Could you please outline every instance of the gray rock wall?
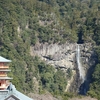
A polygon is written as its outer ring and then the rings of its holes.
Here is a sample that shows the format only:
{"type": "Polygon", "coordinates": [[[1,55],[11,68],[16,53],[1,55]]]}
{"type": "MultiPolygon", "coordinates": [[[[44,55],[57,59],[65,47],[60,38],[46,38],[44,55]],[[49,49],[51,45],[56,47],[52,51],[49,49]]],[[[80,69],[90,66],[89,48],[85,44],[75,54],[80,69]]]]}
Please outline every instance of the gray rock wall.
{"type": "MultiPolygon", "coordinates": [[[[69,85],[70,87],[67,86],[67,91],[69,87],[70,89],[68,90],[75,92],[73,91],[77,91],[78,93],[78,88],[79,88],[81,84],[79,83],[81,83],[79,79],[79,75],[76,61],[76,49],[77,45],[76,43],[72,44],[71,43],[67,43],[65,44],[60,45],[58,44],[38,44],[33,47],[30,47],[30,52],[32,56],[36,56],[37,55],[48,64],[50,64],[54,66],[56,68],[60,68],[66,72],[68,68],[73,69],[71,70],[75,70],[73,74],[71,79],[69,80],[68,81],[70,85],[69,85]]],[[[88,44],[80,44],[81,54],[81,60],[82,66],[85,71],[86,78],[88,77],[86,76],[90,76],[88,75],[91,74],[91,68],[95,65],[96,57],[95,53],[93,48],[94,48],[92,44],[90,43],[86,43],[88,44]],[[90,70],[90,71],[90,72],[88,71],[90,70]]]]}
{"type": "Polygon", "coordinates": [[[51,45],[47,44],[40,44],[30,48],[31,52],[32,57],[33,56],[37,55],[43,60],[44,60],[49,64],[51,64],[55,66],[55,67],[59,67],[64,68],[66,69],[70,67],[70,68],[74,68],[74,63],[73,65],[76,49],[76,44],[68,44],[70,43],[66,44],[68,43],[62,45],[54,44],[49,44],[51,45]]]}

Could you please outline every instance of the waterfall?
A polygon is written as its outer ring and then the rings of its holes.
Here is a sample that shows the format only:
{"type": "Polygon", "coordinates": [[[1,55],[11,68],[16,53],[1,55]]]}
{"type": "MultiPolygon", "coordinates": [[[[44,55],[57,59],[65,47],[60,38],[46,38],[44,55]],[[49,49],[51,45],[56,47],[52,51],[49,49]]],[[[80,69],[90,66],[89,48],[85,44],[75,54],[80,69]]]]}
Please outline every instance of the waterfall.
{"type": "Polygon", "coordinates": [[[80,45],[78,43],[77,47],[77,51],[76,49],[77,55],[76,54],[77,62],[79,73],[80,79],[82,80],[82,84],[85,80],[85,72],[83,67],[82,66],[80,58],[80,45]]]}

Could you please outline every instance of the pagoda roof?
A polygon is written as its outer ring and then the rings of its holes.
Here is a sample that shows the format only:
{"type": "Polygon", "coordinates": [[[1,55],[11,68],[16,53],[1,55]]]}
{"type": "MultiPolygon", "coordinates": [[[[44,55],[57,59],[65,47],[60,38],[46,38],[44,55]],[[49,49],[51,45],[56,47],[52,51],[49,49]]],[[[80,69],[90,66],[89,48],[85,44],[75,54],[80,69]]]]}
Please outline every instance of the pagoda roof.
{"type": "Polygon", "coordinates": [[[0,62],[11,62],[11,60],[9,60],[1,56],[0,57],[0,62]]]}

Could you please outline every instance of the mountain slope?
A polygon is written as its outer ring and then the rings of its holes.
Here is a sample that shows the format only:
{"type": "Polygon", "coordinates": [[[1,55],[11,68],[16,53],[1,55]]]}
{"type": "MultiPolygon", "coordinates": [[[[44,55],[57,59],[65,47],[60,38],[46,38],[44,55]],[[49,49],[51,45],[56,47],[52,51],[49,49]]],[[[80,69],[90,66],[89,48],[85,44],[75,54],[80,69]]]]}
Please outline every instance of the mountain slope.
{"type": "MultiPolygon", "coordinates": [[[[92,0],[4,0],[0,0],[0,52],[1,50],[0,55],[12,60],[11,67],[12,71],[13,72],[8,75],[13,76],[14,80],[12,81],[16,86],[17,89],[25,93],[34,92],[43,92],[45,89],[53,94],[59,95],[57,94],[64,95],[61,93],[63,93],[67,83],[65,75],[60,69],[55,72],[55,70],[53,66],[45,64],[39,57],[35,57],[31,56],[30,51],[30,47],[39,44],[45,43],[52,44],[56,43],[60,45],[60,44],[71,43],[92,43],[96,46],[97,46],[96,50],[98,57],[98,62],[96,63],[100,63],[99,58],[100,55],[99,50],[100,38],[99,40],[100,34],[99,36],[100,16],[100,2],[99,0],[95,0],[95,2],[92,0]],[[35,78],[39,86],[38,90],[35,86],[34,80],[35,78]],[[47,79],[50,78],[50,80],[47,79]]],[[[97,87],[95,90],[94,86],[99,87],[99,81],[96,81],[100,78],[95,76],[96,75],[100,72],[98,69],[98,64],[93,75],[93,83],[90,89],[90,90],[89,94],[97,97],[97,95],[99,95],[99,91],[97,87]],[[97,90],[98,90],[98,94],[96,95],[95,95],[96,91],[97,90]]]]}

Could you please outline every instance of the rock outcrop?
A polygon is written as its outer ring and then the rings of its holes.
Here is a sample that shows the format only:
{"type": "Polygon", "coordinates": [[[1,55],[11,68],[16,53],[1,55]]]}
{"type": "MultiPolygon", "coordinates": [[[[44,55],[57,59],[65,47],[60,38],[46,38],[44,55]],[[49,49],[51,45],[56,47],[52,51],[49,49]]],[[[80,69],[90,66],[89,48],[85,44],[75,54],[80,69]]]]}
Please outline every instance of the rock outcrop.
{"type": "Polygon", "coordinates": [[[80,98],[72,98],[68,100],[97,100],[97,99],[89,97],[82,97],[80,98]]]}
{"type": "Polygon", "coordinates": [[[45,94],[40,94],[42,95],[30,93],[29,96],[32,98],[34,98],[34,100],[61,100],[63,99],[58,99],[54,97],[49,93],[45,94]]]}
{"type": "MultiPolygon", "coordinates": [[[[60,44],[38,44],[33,47],[30,47],[30,52],[32,56],[36,56],[37,55],[48,64],[50,64],[54,66],[56,68],[60,68],[65,72],[70,68],[71,70],[75,70],[73,71],[72,71],[74,75],[72,75],[72,78],[69,78],[71,79],[67,81],[69,82],[68,85],[70,86],[67,86],[67,90],[69,90],[75,92],[75,91],[78,92],[78,90],[81,85],[80,83],[81,83],[79,79],[79,72],[77,67],[76,58],[77,54],[76,56],[76,49],[77,51],[76,47],[77,45],[75,42],[74,44],[70,43],[65,43],[67,44],[58,45],[60,44]]],[[[95,53],[93,49],[93,45],[90,43],[86,43],[88,44],[80,44],[81,54],[81,60],[82,66],[85,71],[86,79],[90,77],[92,70],[91,70],[95,64],[96,58],[96,57],[95,53]],[[87,74],[89,73],[90,75],[87,74]],[[90,73],[89,71],[90,69],[90,73]]],[[[88,84],[90,82],[89,80],[88,84]]]]}
{"type": "Polygon", "coordinates": [[[65,68],[65,69],[72,68],[73,70],[74,66],[74,61],[76,49],[76,44],[68,44],[70,43],[61,45],[55,44],[49,44],[51,45],[47,44],[40,44],[33,47],[31,47],[31,55],[33,56],[38,55],[41,59],[46,61],[46,63],[50,64],[56,67],[65,68]]]}

